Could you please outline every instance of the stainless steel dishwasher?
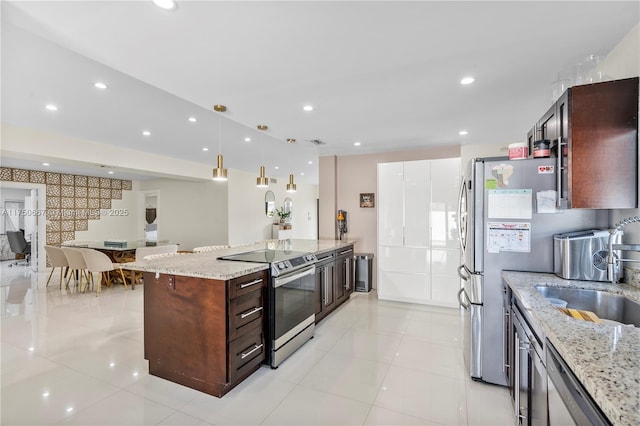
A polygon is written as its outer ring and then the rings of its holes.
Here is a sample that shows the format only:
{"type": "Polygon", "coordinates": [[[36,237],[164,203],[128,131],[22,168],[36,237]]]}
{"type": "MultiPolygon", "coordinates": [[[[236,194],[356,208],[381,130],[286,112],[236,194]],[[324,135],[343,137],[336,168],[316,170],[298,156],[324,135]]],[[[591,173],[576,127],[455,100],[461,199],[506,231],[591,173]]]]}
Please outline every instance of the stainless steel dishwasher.
{"type": "Polygon", "coordinates": [[[548,398],[549,424],[553,426],[558,425],[611,425],[609,421],[568,367],[551,343],[547,340],[545,345],[546,349],[547,372],[548,376],[548,398]]]}

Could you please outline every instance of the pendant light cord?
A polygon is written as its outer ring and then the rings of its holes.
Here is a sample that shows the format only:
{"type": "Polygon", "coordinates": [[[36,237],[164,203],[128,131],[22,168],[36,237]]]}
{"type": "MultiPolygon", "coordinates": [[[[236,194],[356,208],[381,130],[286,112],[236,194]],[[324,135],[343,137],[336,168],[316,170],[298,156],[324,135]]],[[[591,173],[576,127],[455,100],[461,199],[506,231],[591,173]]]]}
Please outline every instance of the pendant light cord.
{"type": "Polygon", "coordinates": [[[219,111],[218,114],[219,115],[218,120],[219,121],[218,125],[219,143],[219,150],[218,154],[221,154],[221,117],[219,111]]]}

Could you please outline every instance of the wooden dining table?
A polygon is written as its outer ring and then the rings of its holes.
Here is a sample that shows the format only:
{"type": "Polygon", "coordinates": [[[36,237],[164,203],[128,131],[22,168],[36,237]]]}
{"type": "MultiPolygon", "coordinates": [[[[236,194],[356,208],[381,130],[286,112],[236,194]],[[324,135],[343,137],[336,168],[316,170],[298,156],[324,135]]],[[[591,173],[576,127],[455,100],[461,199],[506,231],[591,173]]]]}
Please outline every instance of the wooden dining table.
{"type": "MultiPolygon", "coordinates": [[[[126,241],[86,241],[76,243],[62,244],[63,247],[73,247],[94,249],[104,253],[110,258],[113,263],[126,263],[135,261],[135,253],[137,248],[155,246],[160,246],[174,244],[166,240],[158,241],[153,243],[143,240],[128,240],[126,241]]],[[[129,278],[132,291],[135,287],[136,277],[136,271],[131,269],[129,278]]]]}

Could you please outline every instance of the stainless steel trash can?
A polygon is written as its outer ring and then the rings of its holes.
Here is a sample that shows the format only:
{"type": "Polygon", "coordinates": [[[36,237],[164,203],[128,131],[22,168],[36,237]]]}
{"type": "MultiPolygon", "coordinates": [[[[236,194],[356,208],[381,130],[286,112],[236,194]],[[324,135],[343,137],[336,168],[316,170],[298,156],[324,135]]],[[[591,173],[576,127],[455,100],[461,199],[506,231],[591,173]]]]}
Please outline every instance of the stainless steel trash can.
{"type": "Polygon", "coordinates": [[[370,292],[372,288],[372,265],[374,254],[370,253],[357,253],[354,255],[355,269],[355,291],[360,292],[370,292]]]}

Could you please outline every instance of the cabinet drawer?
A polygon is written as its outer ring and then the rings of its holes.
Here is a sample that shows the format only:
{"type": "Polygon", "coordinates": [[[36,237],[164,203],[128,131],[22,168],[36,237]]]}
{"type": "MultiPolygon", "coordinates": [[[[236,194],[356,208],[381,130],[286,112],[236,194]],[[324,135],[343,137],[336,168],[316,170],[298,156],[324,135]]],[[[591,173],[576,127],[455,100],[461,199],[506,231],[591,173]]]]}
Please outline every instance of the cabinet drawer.
{"type": "Polygon", "coordinates": [[[248,333],[240,337],[229,343],[228,359],[229,365],[228,373],[229,375],[229,382],[232,383],[239,379],[242,379],[262,363],[265,358],[265,342],[262,328],[256,328],[254,332],[248,333]]]}
{"type": "Polygon", "coordinates": [[[230,288],[229,289],[229,298],[232,299],[239,296],[253,291],[266,286],[266,282],[267,278],[266,271],[262,271],[236,278],[229,281],[230,288]]]}
{"type": "Polygon", "coordinates": [[[265,316],[263,290],[258,289],[237,297],[229,301],[229,340],[232,340],[239,336],[256,327],[262,328],[265,316]]]}

